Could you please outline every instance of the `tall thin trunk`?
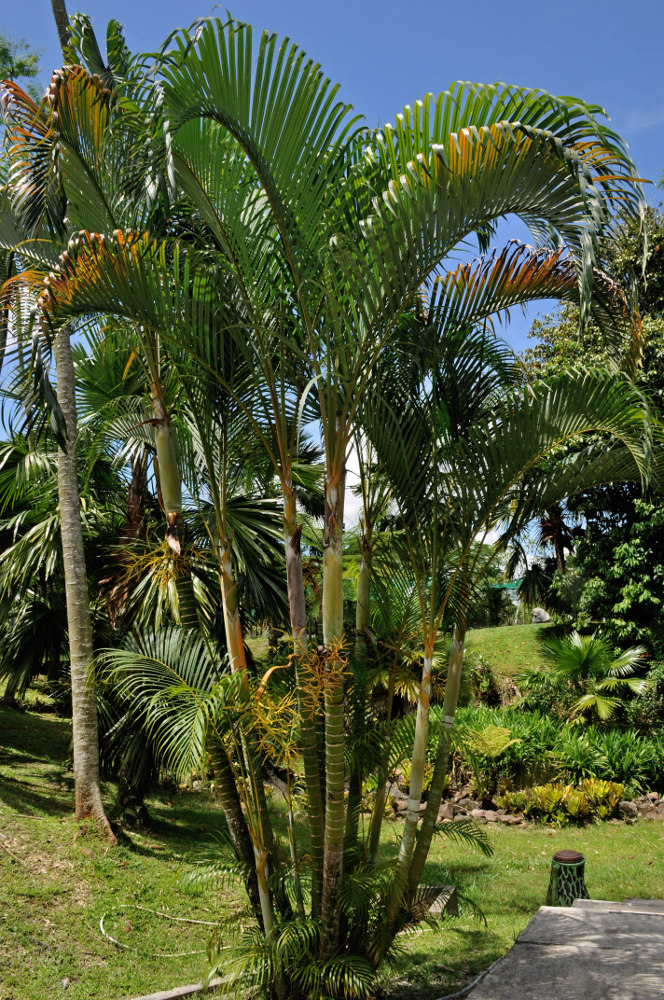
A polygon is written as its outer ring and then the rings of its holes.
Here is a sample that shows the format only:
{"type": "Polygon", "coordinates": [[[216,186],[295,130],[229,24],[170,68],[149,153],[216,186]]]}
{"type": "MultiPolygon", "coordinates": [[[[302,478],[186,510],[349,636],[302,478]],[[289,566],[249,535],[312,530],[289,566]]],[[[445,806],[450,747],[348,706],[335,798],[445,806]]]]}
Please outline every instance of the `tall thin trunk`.
{"type": "Polygon", "coordinates": [[[51,0],[52,9],[61,48],[66,59],[66,50],[70,42],[70,38],[69,21],[64,0],[51,0]]]}
{"type": "Polygon", "coordinates": [[[556,558],[556,565],[558,570],[564,575],[566,572],[566,568],[564,546],[558,532],[554,536],[554,546],[556,558]]]}
{"type": "MultiPolygon", "coordinates": [[[[365,727],[367,692],[366,676],[368,653],[368,643],[367,630],[370,624],[370,597],[372,554],[372,528],[368,524],[362,533],[361,546],[361,557],[358,576],[355,629],[355,674],[352,699],[353,725],[353,738],[355,745],[363,738],[365,727]]],[[[360,815],[363,774],[360,755],[356,754],[349,780],[349,791],[345,833],[344,838],[347,851],[356,843],[360,815]]]]}
{"type": "Polygon", "coordinates": [[[340,924],[339,896],[343,871],[344,807],[344,664],[340,647],[343,641],[343,508],[345,475],[343,470],[338,476],[325,482],[325,521],[323,551],[323,628],[326,660],[325,709],[325,760],[326,792],[323,888],[321,915],[324,929],[321,941],[321,957],[326,960],[335,952],[338,943],[340,924]]]}
{"type": "Polygon", "coordinates": [[[413,854],[423,789],[426,760],[426,750],[429,722],[431,687],[431,677],[433,661],[433,646],[431,640],[427,640],[425,646],[416,720],[413,750],[411,759],[408,806],[395,872],[395,876],[387,907],[388,926],[394,927],[404,899],[404,895],[408,882],[408,875],[413,854]]]}
{"type": "MultiPolygon", "coordinates": [[[[272,905],[267,878],[269,860],[275,861],[275,847],[273,830],[264,787],[260,755],[257,748],[254,734],[250,732],[243,737],[243,750],[246,768],[253,791],[256,816],[256,821],[253,825],[253,849],[263,921],[266,934],[270,934],[273,924],[272,905]]],[[[229,660],[232,672],[242,674],[241,698],[249,698],[247,667],[239,608],[237,585],[231,554],[230,542],[224,541],[224,546],[220,554],[222,574],[222,595],[225,630],[229,660]]],[[[280,887],[276,893],[278,903],[283,912],[289,911],[289,903],[280,887]]]]}
{"type": "Polygon", "coordinates": [[[389,673],[387,700],[386,732],[375,800],[370,822],[368,846],[368,857],[371,864],[377,864],[382,825],[385,807],[387,801],[388,771],[392,739],[392,715],[393,709],[396,666],[394,664],[389,673]]]}
{"type": "MultiPolygon", "coordinates": [[[[145,524],[145,494],[147,487],[147,474],[146,457],[142,448],[132,453],[131,464],[132,472],[128,492],[125,525],[122,531],[121,543],[118,555],[119,564],[126,567],[131,561],[130,545],[140,537],[145,524]]],[[[111,627],[115,628],[118,616],[124,607],[129,595],[129,586],[126,580],[118,579],[116,574],[115,580],[106,581],[104,589],[107,595],[107,606],[111,627]]]]}
{"type": "Polygon", "coordinates": [[[225,632],[229,659],[233,673],[241,670],[246,672],[247,666],[241,622],[238,595],[238,586],[234,571],[231,555],[230,543],[225,539],[222,544],[221,554],[222,584],[222,596],[225,632]]]}
{"type": "Polygon", "coordinates": [[[94,654],[89,606],[88,586],[83,544],[77,469],[77,431],[74,369],[68,328],[63,328],[56,337],[54,349],[57,378],[57,397],[65,419],[67,434],[67,451],[58,450],[58,487],[71,667],[73,739],[76,814],[77,820],[93,816],[111,841],[116,842],[104,810],[100,788],[97,714],[95,686],[90,670],[94,654]]]}
{"type": "Polygon", "coordinates": [[[256,871],[254,864],[253,847],[242,809],[233,772],[225,750],[218,740],[214,739],[209,742],[208,750],[215,778],[215,787],[219,797],[237,858],[245,864],[245,886],[254,914],[258,920],[262,923],[262,910],[256,871]]]}
{"type": "MultiPolygon", "coordinates": [[[[182,515],[182,496],[181,473],[175,450],[175,446],[169,414],[166,410],[159,385],[154,383],[151,396],[152,422],[155,438],[156,464],[159,498],[164,510],[166,521],[166,540],[177,557],[181,556],[185,527],[182,515]]],[[[192,577],[188,565],[179,566],[175,581],[180,622],[184,628],[199,629],[200,625],[192,577]]]]}
{"type": "Polygon", "coordinates": [[[419,833],[409,875],[409,889],[412,899],[420,882],[429,851],[440,805],[447,778],[450,752],[451,733],[458,704],[462,673],[466,630],[466,614],[467,606],[465,602],[460,609],[458,620],[454,630],[448,665],[448,673],[443,704],[443,721],[426,808],[419,833]]]}
{"type": "Polygon", "coordinates": [[[308,660],[308,636],[300,540],[301,530],[297,523],[296,496],[294,489],[290,486],[283,490],[284,504],[284,537],[290,619],[294,645],[296,681],[304,773],[307,796],[313,872],[313,891],[312,910],[314,917],[320,914],[322,887],[325,812],[321,786],[321,780],[316,733],[316,707],[314,700],[316,688],[308,660]]]}

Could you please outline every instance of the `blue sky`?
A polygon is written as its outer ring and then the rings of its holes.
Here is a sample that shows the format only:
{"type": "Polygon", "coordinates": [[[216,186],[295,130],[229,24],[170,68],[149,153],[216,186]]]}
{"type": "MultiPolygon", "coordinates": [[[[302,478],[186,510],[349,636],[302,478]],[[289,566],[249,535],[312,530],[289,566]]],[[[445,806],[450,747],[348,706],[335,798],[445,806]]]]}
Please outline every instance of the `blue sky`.
{"type": "MultiPolygon", "coordinates": [[[[339,0],[322,4],[300,0],[237,0],[229,5],[232,15],[250,22],[256,29],[268,28],[293,39],[321,64],[327,75],[343,84],[341,94],[373,125],[393,120],[397,112],[429,91],[437,93],[457,79],[488,83],[500,81],[573,95],[606,108],[616,129],[626,140],[641,176],[656,181],[664,170],[664,76],[661,65],[664,48],[664,0],[643,0],[639,5],[623,0],[605,0],[593,5],[572,0],[543,4],[533,0],[456,2],[437,0],[428,3],[387,0],[339,0]]],[[[203,0],[185,4],[171,0],[86,0],[80,7],[68,0],[69,13],[81,8],[92,17],[101,40],[108,20],[113,17],[124,25],[128,44],[133,50],[155,50],[173,28],[188,25],[196,17],[213,13],[203,0]]],[[[43,84],[61,59],[49,0],[4,1],[0,17],[0,32],[25,39],[42,52],[43,84]]],[[[505,337],[517,348],[525,346],[528,327],[537,310],[531,307],[525,319],[515,312],[505,337]]],[[[646,188],[648,200],[658,203],[661,194],[651,186],[646,188]]],[[[224,16],[225,5],[215,11],[224,16]]]]}

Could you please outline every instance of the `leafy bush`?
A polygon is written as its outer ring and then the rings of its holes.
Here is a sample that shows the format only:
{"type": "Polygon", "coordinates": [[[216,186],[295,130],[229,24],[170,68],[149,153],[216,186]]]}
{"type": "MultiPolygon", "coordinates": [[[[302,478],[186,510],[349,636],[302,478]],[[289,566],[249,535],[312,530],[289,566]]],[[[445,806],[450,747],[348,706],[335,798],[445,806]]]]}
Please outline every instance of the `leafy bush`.
{"type": "Polygon", "coordinates": [[[483,786],[489,791],[499,788],[518,787],[549,781],[557,776],[557,761],[553,752],[560,726],[555,719],[536,713],[528,714],[512,709],[491,709],[482,707],[461,709],[457,713],[457,723],[473,729],[485,729],[491,726],[503,727],[509,730],[512,741],[499,756],[490,757],[477,754],[477,760],[483,776],[483,786]]]}
{"type": "Polygon", "coordinates": [[[473,695],[476,701],[491,707],[499,706],[501,702],[501,692],[493,670],[490,664],[481,653],[469,652],[464,657],[464,663],[472,688],[473,695]]]}
{"type": "Polygon", "coordinates": [[[556,783],[547,784],[504,794],[497,799],[498,805],[510,812],[522,812],[528,819],[539,819],[561,823],[587,821],[593,818],[606,819],[616,814],[625,787],[619,783],[587,778],[578,787],[556,783]]]}
{"type": "Polygon", "coordinates": [[[659,661],[652,664],[647,675],[649,687],[641,696],[630,701],[627,706],[626,715],[629,724],[646,732],[660,731],[664,725],[664,661],[659,661]]]}
{"type": "MultiPolygon", "coordinates": [[[[622,782],[631,794],[638,794],[654,787],[661,787],[664,782],[664,741],[661,736],[653,738],[640,735],[633,730],[603,730],[592,727],[584,734],[588,745],[597,756],[598,762],[594,772],[595,776],[622,782]],[[603,767],[600,762],[603,757],[606,763],[603,767]]],[[[567,772],[572,776],[573,772],[569,759],[562,759],[567,772]]]]}
{"type": "Polygon", "coordinates": [[[457,713],[458,724],[478,731],[493,725],[507,729],[512,740],[499,755],[491,757],[478,753],[473,764],[481,769],[483,787],[489,790],[516,789],[545,784],[557,780],[577,784],[585,779],[622,782],[629,794],[638,794],[648,789],[664,789],[664,736],[660,733],[648,736],[633,729],[607,729],[594,726],[584,727],[562,722],[538,712],[527,713],[518,709],[490,709],[482,707],[460,709],[457,713]]]}

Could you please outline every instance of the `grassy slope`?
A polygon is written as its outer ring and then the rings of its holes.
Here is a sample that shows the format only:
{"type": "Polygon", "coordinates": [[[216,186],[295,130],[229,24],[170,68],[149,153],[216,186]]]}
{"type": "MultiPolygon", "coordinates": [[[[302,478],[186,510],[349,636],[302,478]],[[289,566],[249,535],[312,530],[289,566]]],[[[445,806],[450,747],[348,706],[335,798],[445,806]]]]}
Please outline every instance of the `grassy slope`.
{"type": "Polygon", "coordinates": [[[467,636],[466,647],[468,651],[481,653],[498,675],[511,677],[523,669],[544,667],[545,663],[540,650],[540,642],[546,638],[551,626],[524,625],[470,630],[467,636]]]}
{"type": "MultiPolygon", "coordinates": [[[[182,887],[180,878],[197,848],[206,844],[206,832],[219,824],[219,812],[205,796],[192,793],[150,804],[155,823],[148,835],[129,834],[112,850],[91,826],[77,824],[72,816],[73,780],[68,767],[70,725],[54,716],[0,709],[0,1000],[34,1000],[63,994],[62,980],[69,980],[66,996],[70,998],[125,998],[197,980],[206,972],[205,948],[210,929],[202,925],[172,922],[138,909],[122,909],[132,903],[178,916],[210,921],[220,914],[245,910],[240,892],[221,893],[182,887]],[[106,931],[136,952],[120,949],[102,938],[98,924],[104,913],[106,931]],[[198,955],[164,958],[156,953],[198,951],[198,955]]],[[[106,800],[112,800],[113,788],[106,788],[106,800]]]]}
{"type": "MultiPolygon", "coordinates": [[[[39,1000],[63,994],[62,980],[69,980],[66,996],[74,1000],[97,998],[116,1000],[197,980],[205,971],[205,955],[159,958],[158,952],[204,951],[209,929],[203,925],[171,923],[144,911],[126,908],[129,903],[203,921],[245,912],[240,891],[186,888],[179,881],[198,848],[206,843],[206,832],[219,824],[219,812],[206,794],[187,793],[150,803],[155,825],[148,835],[128,834],[118,848],[110,849],[91,827],[77,825],[71,814],[72,780],[67,765],[70,724],[51,715],[0,710],[0,1000],[39,1000]],[[106,930],[136,951],[122,951],[101,937],[98,920],[107,913],[106,930]]],[[[386,996],[393,1000],[436,998],[460,988],[507,949],[545,898],[551,854],[563,847],[578,848],[586,853],[588,890],[596,899],[662,895],[660,864],[664,843],[664,826],[659,822],[639,821],[638,825],[608,824],[586,829],[561,831],[544,828],[488,829],[496,853],[491,859],[444,839],[435,842],[425,880],[431,884],[458,883],[460,891],[481,905],[488,921],[486,928],[463,904],[460,918],[404,938],[403,969],[385,974],[386,996]]],[[[401,824],[385,823],[385,840],[392,848],[401,824]]]]}

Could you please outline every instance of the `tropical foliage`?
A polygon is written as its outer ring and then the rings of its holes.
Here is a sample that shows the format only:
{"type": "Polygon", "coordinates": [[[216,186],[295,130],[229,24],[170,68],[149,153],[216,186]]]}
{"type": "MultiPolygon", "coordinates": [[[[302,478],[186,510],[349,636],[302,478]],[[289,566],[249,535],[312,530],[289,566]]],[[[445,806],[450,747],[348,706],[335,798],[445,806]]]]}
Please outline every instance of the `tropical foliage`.
{"type": "Polygon", "coordinates": [[[575,631],[561,639],[555,638],[543,643],[543,653],[551,665],[549,673],[530,671],[518,676],[518,682],[527,697],[548,688],[560,693],[571,692],[575,699],[570,707],[573,715],[594,714],[602,721],[610,720],[616,711],[625,706],[621,696],[626,692],[641,695],[649,688],[648,680],[634,675],[645,668],[645,647],[630,648],[616,656],[607,640],[596,635],[584,636],[575,631]]]}
{"type": "MultiPolygon", "coordinates": [[[[596,629],[600,623],[604,635],[618,646],[644,643],[655,656],[661,656],[664,599],[661,554],[664,543],[661,515],[661,478],[653,477],[645,494],[637,483],[616,483],[581,492],[566,504],[567,523],[573,527],[574,558],[568,568],[567,580],[547,572],[548,604],[582,630],[596,629]]],[[[617,279],[630,282],[638,296],[645,338],[644,354],[635,379],[648,396],[659,419],[664,411],[664,363],[663,280],[664,218],[659,208],[647,208],[643,230],[637,227],[627,218],[621,218],[615,235],[606,245],[607,265],[617,279]]],[[[524,354],[533,377],[541,378],[584,359],[601,364],[606,358],[600,333],[591,323],[578,338],[578,314],[574,306],[569,305],[533,325],[532,334],[539,343],[524,354]]]]}
{"type": "Polygon", "coordinates": [[[529,818],[551,820],[560,823],[586,821],[593,818],[606,819],[617,814],[619,801],[623,798],[624,788],[620,783],[587,778],[577,788],[569,785],[550,784],[542,786],[534,786],[523,791],[507,793],[497,799],[498,804],[510,812],[521,812],[529,818]]]}
{"type": "MultiPolygon", "coordinates": [[[[490,754],[491,734],[452,732],[459,695],[468,609],[501,550],[542,510],[554,510],[565,496],[610,482],[649,481],[653,435],[649,403],[630,378],[643,352],[642,324],[620,285],[603,271],[616,206],[631,220],[640,218],[642,195],[622,140],[603,123],[601,109],[540,91],[462,84],[403,109],[395,127],[368,130],[337,97],[338,89],[295,45],[231,20],[206,20],[172,36],[157,60],[128,53],[118,24],[110,23],[105,60],[85,16],[73,19],[69,65],[55,74],[43,102],[35,102],[12,81],[5,84],[8,172],[0,215],[7,318],[29,302],[33,364],[20,363],[16,405],[27,414],[26,434],[45,432],[62,447],[72,441],[47,377],[48,354],[69,329],[86,330],[91,352],[78,357],[79,383],[97,402],[83,418],[131,482],[111,601],[114,636],[98,660],[101,679],[114,693],[114,732],[137,733],[156,761],[176,774],[212,768],[236,861],[216,874],[243,879],[255,922],[228,953],[215,946],[228,991],[253,987],[274,998],[370,997],[378,967],[395,953],[398,934],[426,916],[423,876],[452,752],[490,754]],[[606,364],[576,368],[525,386],[521,366],[495,335],[492,324],[511,307],[543,296],[577,303],[583,323],[594,318],[605,344],[606,364]],[[344,613],[346,465],[352,448],[359,458],[362,507],[354,623],[344,613]],[[250,611],[257,620],[289,624],[290,660],[254,677],[244,641],[250,611]],[[408,770],[409,802],[396,857],[380,848],[388,779],[401,763],[408,770]],[[279,843],[262,776],[268,761],[285,774],[289,845],[279,843]],[[512,213],[526,222],[536,246],[515,243],[491,250],[500,220],[512,213]],[[400,719],[394,692],[405,663],[416,670],[416,712],[400,719]],[[447,630],[452,636],[441,709],[431,712],[432,684],[447,630]],[[313,606],[321,609],[322,645],[309,639],[313,606]],[[145,534],[152,492],[152,517],[164,541],[145,534]],[[294,817],[302,809],[308,848],[299,841],[294,817]],[[426,807],[420,809],[428,759],[433,766],[426,807]],[[387,693],[380,709],[371,694],[379,680],[387,693]],[[450,264],[471,246],[479,257],[450,264]],[[319,525],[309,518],[322,500],[319,525]]],[[[482,846],[482,836],[456,823],[443,832],[482,846]]]]}

